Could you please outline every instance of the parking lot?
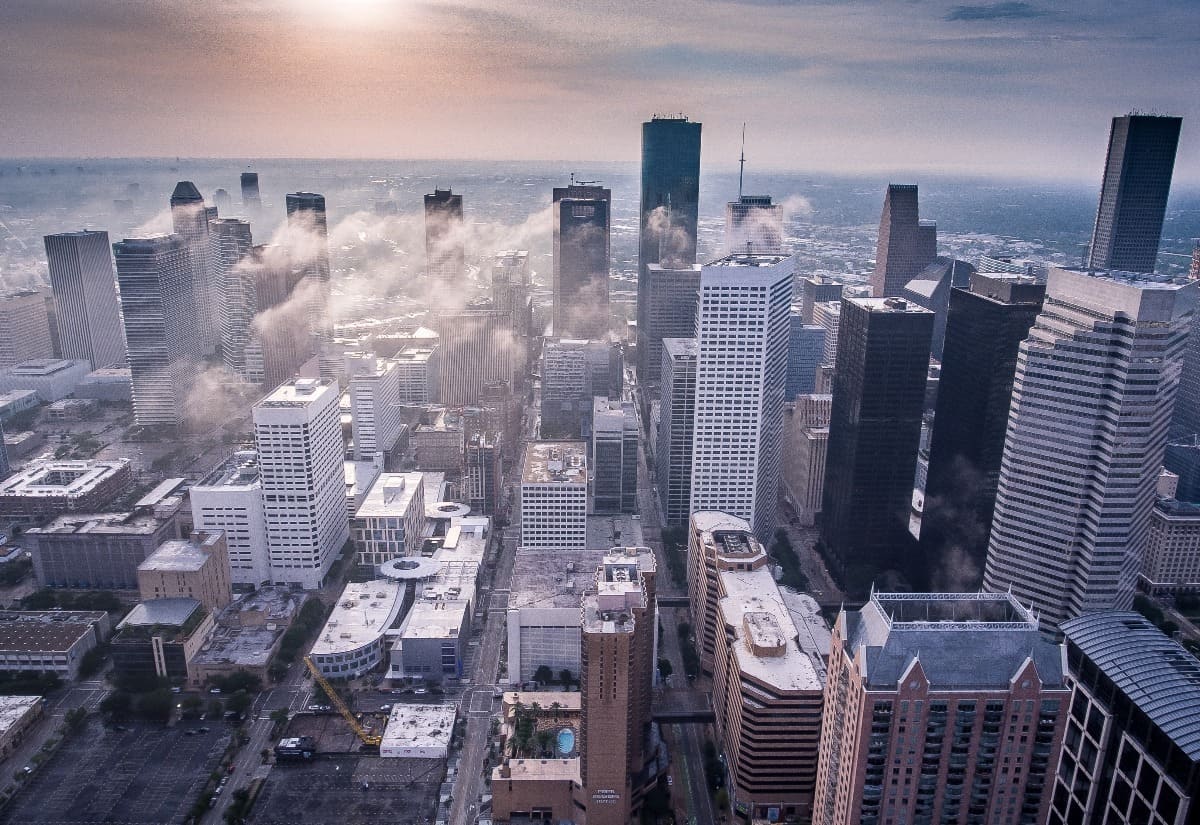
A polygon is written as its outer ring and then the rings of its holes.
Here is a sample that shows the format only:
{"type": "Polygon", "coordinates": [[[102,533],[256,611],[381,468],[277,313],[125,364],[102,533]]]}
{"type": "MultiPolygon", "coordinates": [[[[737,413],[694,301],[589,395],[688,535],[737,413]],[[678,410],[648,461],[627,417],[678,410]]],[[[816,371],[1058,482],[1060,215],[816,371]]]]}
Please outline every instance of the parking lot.
{"type": "Polygon", "coordinates": [[[185,723],[171,728],[140,722],[130,722],[121,730],[106,727],[93,718],[84,730],[72,736],[48,762],[33,772],[10,806],[0,816],[0,823],[15,825],[74,825],[78,823],[118,822],[133,825],[183,822],[209,774],[218,767],[219,759],[229,741],[231,728],[224,724],[185,723]],[[208,727],[207,732],[186,735],[184,730],[208,727]]]}
{"type": "Polygon", "coordinates": [[[433,822],[439,785],[445,772],[445,760],[385,758],[374,756],[316,758],[310,762],[279,763],[271,771],[255,804],[249,820],[253,825],[297,825],[337,823],[344,825],[413,825],[433,822]]]}

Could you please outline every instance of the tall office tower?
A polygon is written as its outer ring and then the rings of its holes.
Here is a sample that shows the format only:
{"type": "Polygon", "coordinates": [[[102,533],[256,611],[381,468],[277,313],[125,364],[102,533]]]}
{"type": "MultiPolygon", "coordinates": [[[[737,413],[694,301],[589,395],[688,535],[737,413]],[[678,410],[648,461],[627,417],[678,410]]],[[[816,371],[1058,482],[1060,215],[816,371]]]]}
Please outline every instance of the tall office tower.
{"type": "Polygon", "coordinates": [[[521,547],[554,550],[585,550],[587,545],[586,529],[588,489],[588,470],[586,458],[586,445],[582,442],[559,442],[540,441],[527,443],[523,460],[519,502],[521,547]]]}
{"type": "Polygon", "coordinates": [[[252,413],[259,460],[259,478],[264,499],[264,515],[272,581],[309,590],[318,589],[339,551],[349,538],[338,386],[328,379],[296,379],[281,384],[253,406],[252,413]]]}
{"type": "Polygon", "coordinates": [[[923,580],[924,574],[911,550],[908,528],[926,388],[933,313],[898,298],[843,298],[839,349],[833,377],[832,404],[822,508],[822,537],[847,586],[847,593],[865,594],[885,571],[899,571],[913,585],[923,580]]]}
{"type": "MultiPolygon", "coordinates": [[[[639,331],[646,326],[649,303],[647,275],[649,264],[660,263],[669,267],[690,267],[696,260],[701,134],[701,124],[691,122],[685,117],[656,117],[642,124],[642,147],[639,234],[637,324],[639,331]]],[[[647,358],[638,364],[639,370],[657,370],[658,362],[647,358]]],[[[687,337],[693,333],[676,333],[687,337]]]]}
{"type": "Polygon", "coordinates": [[[553,192],[553,295],[554,308],[553,331],[557,337],[588,338],[603,338],[611,328],[609,297],[611,190],[599,186],[572,183],[569,187],[554,187],[553,192]]]}
{"type": "Polygon", "coordinates": [[[821,365],[832,368],[836,363],[842,307],[841,298],[836,301],[818,302],[813,305],[813,324],[822,327],[825,331],[824,347],[821,358],[821,365]]]}
{"type": "Polygon", "coordinates": [[[4,433],[3,422],[0,420],[0,481],[8,477],[11,472],[11,464],[8,456],[7,447],[4,440],[4,433]]]}
{"type": "Polygon", "coordinates": [[[1196,822],[1200,808],[1200,661],[1141,615],[1133,612],[1108,612],[1077,617],[1063,624],[1070,684],[1073,691],[1066,735],[1053,793],[1047,787],[1045,795],[1051,804],[1047,825],[1103,825],[1107,823],[1144,823],[1156,825],[1189,825],[1196,822]]]}
{"type": "MultiPolygon", "coordinates": [[[[310,295],[309,308],[310,324],[318,347],[332,336],[332,319],[330,315],[330,281],[331,275],[325,197],[319,193],[297,192],[286,195],[289,234],[289,250],[294,262],[308,283],[304,288],[310,295]]],[[[323,364],[323,377],[327,369],[323,364]]]]}
{"type": "Polygon", "coordinates": [[[800,279],[801,316],[803,324],[815,324],[814,307],[816,303],[831,302],[840,303],[843,293],[844,285],[820,274],[800,279]]]}
{"type": "Polygon", "coordinates": [[[1020,346],[984,576],[986,590],[1009,591],[1038,611],[1049,630],[1080,613],[1128,607],[1131,603],[1180,372],[1180,365],[1199,286],[1179,286],[1131,273],[1092,274],[1054,267],[1050,269],[1043,311],[1020,346]]]}
{"type": "Polygon", "coordinates": [[[54,354],[45,299],[41,293],[30,290],[0,296],[0,369],[12,367],[30,360],[54,358],[54,354]]]}
{"type": "Polygon", "coordinates": [[[612,400],[598,395],[594,400],[592,420],[591,459],[592,475],[592,507],[594,513],[633,513],[637,511],[637,480],[639,433],[638,419],[633,402],[612,400]]]}
{"type": "Polygon", "coordinates": [[[786,399],[791,399],[801,394],[809,394],[815,390],[817,370],[821,366],[825,352],[826,331],[823,326],[812,324],[805,324],[798,307],[793,307],[789,320],[789,338],[786,399]]]}
{"type": "Polygon", "coordinates": [[[126,240],[113,244],[124,324],[128,362],[131,371],[133,404],[137,425],[145,427],[177,427],[185,423],[187,400],[203,351],[193,290],[194,280],[186,241],[177,235],[126,240]]]}
{"type": "Polygon", "coordinates": [[[729,776],[729,793],[734,809],[747,812],[751,821],[807,821],[810,817],[822,711],[825,664],[819,640],[828,633],[815,605],[803,597],[781,592],[772,575],[769,557],[744,521],[720,513],[704,512],[693,514],[689,539],[689,591],[692,595],[692,620],[710,646],[706,665],[713,674],[712,702],[718,734],[729,776]]]}
{"type": "Polygon", "coordinates": [[[690,510],[719,510],[749,521],[760,540],[768,540],[776,528],[790,313],[794,259],[776,255],[732,255],[702,266],[697,324],[697,377],[690,510]]]}
{"type": "Polygon", "coordinates": [[[1193,240],[1193,247],[1192,258],[1188,277],[1193,280],[1200,280],[1200,237],[1193,240]]]}
{"type": "Polygon", "coordinates": [[[664,520],[668,526],[680,526],[687,522],[690,512],[691,475],[696,396],[696,371],[698,347],[694,338],[667,338],[662,341],[663,350],[661,372],[661,402],[656,454],[657,473],[656,479],[664,520]]]}
{"type": "Polygon", "coordinates": [[[541,359],[541,438],[576,438],[584,434],[590,421],[594,396],[601,395],[611,398],[620,398],[623,379],[620,346],[610,342],[567,339],[560,340],[550,339],[545,342],[541,359]]]}
{"type": "Polygon", "coordinates": [[[219,188],[214,191],[213,196],[214,207],[217,211],[218,216],[222,214],[227,214],[232,211],[232,200],[228,191],[223,188],[219,188]]]}
{"type": "Polygon", "coordinates": [[[42,288],[38,290],[42,295],[45,303],[47,318],[47,323],[50,335],[52,352],[55,358],[62,358],[62,353],[59,326],[57,302],[51,290],[42,288]]]}
{"type": "Polygon", "coordinates": [[[514,337],[514,388],[527,384],[528,377],[533,325],[533,309],[532,290],[528,265],[528,252],[524,250],[498,252],[493,260],[492,277],[492,302],[497,311],[511,314],[514,337]]]}
{"type": "Polygon", "coordinates": [[[739,195],[738,200],[726,203],[725,216],[725,232],[724,239],[726,254],[740,253],[783,254],[783,205],[773,204],[770,195],[739,195]]]}
{"type": "Polygon", "coordinates": [[[112,260],[112,251],[107,233],[102,231],[82,231],[48,235],[44,237],[51,287],[55,298],[61,358],[87,361],[94,370],[123,364],[125,357],[125,345],[112,260]]]}
{"type": "Polygon", "coordinates": [[[885,197],[878,236],[875,267],[871,280],[872,295],[879,298],[898,296],[905,285],[916,277],[923,268],[933,262],[936,256],[936,224],[918,220],[918,186],[890,184],[885,197]]]}
{"type": "Polygon", "coordinates": [[[1036,616],[1009,594],[874,594],[863,608],[839,613],[831,641],[812,823],[816,825],[853,825],[888,822],[993,823],[1000,825],[1035,825],[1046,821],[1051,799],[1047,789],[1060,753],[1070,697],[1063,666],[1063,648],[1040,635],[1036,616]]]}
{"type": "Polygon", "coordinates": [[[588,825],[626,825],[637,820],[642,791],[637,782],[647,775],[645,742],[650,720],[650,704],[657,618],[655,603],[655,558],[649,548],[616,548],[604,556],[596,575],[595,592],[582,597],[580,686],[582,713],[579,742],[581,787],[588,825]]]}
{"type": "Polygon", "coordinates": [[[952,288],[968,288],[975,267],[968,262],[939,255],[934,262],[923,268],[916,278],[908,282],[900,291],[899,296],[934,313],[931,354],[934,359],[940,361],[942,357],[950,295],[952,288]]]}
{"type": "Polygon", "coordinates": [[[252,247],[243,259],[230,273],[231,294],[235,294],[240,303],[238,313],[230,315],[231,322],[238,324],[231,338],[237,344],[243,342],[241,350],[232,349],[226,361],[237,374],[249,383],[259,384],[268,390],[295,375],[296,371],[311,355],[310,313],[306,301],[292,300],[304,274],[293,265],[289,250],[277,245],[258,245],[252,247]]]}
{"type": "Polygon", "coordinates": [[[220,218],[210,222],[211,267],[217,307],[222,359],[231,370],[238,372],[237,363],[245,346],[249,328],[253,315],[252,302],[248,301],[241,273],[236,273],[235,269],[245,259],[254,243],[249,221],[229,218],[220,218]]]}
{"type": "Polygon", "coordinates": [[[976,273],[971,279],[969,289],[951,289],[935,419],[932,435],[920,535],[921,550],[933,575],[933,584],[938,590],[965,591],[977,589],[982,574],[1001,464],[1019,348],[1041,309],[1046,287],[1029,276],[976,273]]]}
{"type": "Polygon", "coordinates": [[[350,379],[349,388],[354,446],[354,457],[356,461],[370,461],[376,453],[387,453],[393,449],[400,435],[402,424],[400,416],[399,375],[393,363],[371,355],[364,358],[364,369],[359,371],[350,379]]]}
{"type": "Polygon", "coordinates": [[[514,353],[516,349],[510,314],[498,310],[489,302],[478,302],[458,310],[448,310],[437,314],[435,327],[440,339],[439,399],[442,404],[449,406],[477,405],[483,397],[487,385],[512,382],[513,376],[514,353]]]}
{"type": "Polygon", "coordinates": [[[184,241],[188,255],[197,315],[196,323],[202,353],[206,355],[215,353],[220,336],[218,302],[220,297],[213,283],[214,279],[211,271],[209,214],[199,190],[191,181],[180,181],[176,186],[170,199],[170,204],[174,233],[184,241]]]}
{"type": "Polygon", "coordinates": [[[1087,268],[1093,270],[1114,270],[1138,272],[1154,272],[1182,122],[1180,117],[1129,114],[1113,118],[1097,215],[1091,242],[1087,268]]]}
{"type": "Polygon", "coordinates": [[[783,478],[785,490],[800,523],[805,526],[813,526],[822,507],[832,402],[832,396],[827,394],[797,395],[785,411],[783,478]]]}
{"type": "Polygon", "coordinates": [[[1180,593],[1195,590],[1200,583],[1200,505],[1176,498],[1175,493],[1166,498],[1160,490],[1152,512],[1140,570],[1139,588],[1152,594],[1180,593]]]}
{"type": "Polygon", "coordinates": [[[440,347],[435,343],[428,346],[408,346],[401,350],[391,359],[398,374],[401,402],[407,404],[424,404],[436,401],[439,387],[440,347]]]}
{"type": "Polygon", "coordinates": [[[224,532],[227,542],[232,581],[236,584],[250,585],[256,588],[271,580],[270,560],[267,546],[263,496],[259,477],[258,456],[253,450],[240,450],[189,490],[194,526],[199,530],[224,532]]]}
{"type": "Polygon", "coordinates": [[[646,273],[639,285],[640,294],[644,294],[645,310],[637,331],[638,371],[643,384],[660,381],[663,346],[663,340],[667,338],[694,338],[701,266],[697,265],[665,265],[654,263],[648,265],[646,273]]]}
{"type": "Polygon", "coordinates": [[[501,505],[504,492],[502,437],[500,433],[479,431],[470,434],[466,440],[465,448],[464,499],[474,512],[489,515],[496,513],[501,505]]]}
{"type": "Polygon", "coordinates": [[[452,189],[435,189],[434,193],[424,195],[425,236],[427,267],[430,294],[427,298],[432,305],[444,305],[458,301],[456,291],[462,288],[466,271],[463,208],[462,196],[453,194],[452,189]]]}
{"type": "Polygon", "coordinates": [[[240,176],[241,197],[244,209],[252,216],[261,210],[262,205],[261,200],[258,174],[254,172],[242,172],[240,176]]]}

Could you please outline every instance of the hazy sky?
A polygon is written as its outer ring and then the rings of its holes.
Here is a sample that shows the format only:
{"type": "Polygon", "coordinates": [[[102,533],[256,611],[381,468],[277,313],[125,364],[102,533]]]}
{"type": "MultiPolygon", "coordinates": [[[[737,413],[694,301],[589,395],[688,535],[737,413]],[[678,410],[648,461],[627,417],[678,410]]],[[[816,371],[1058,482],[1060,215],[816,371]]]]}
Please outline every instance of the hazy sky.
{"type": "Polygon", "coordinates": [[[654,112],[683,112],[704,123],[704,163],[734,162],[742,120],[749,121],[747,155],[758,166],[846,172],[933,171],[1097,180],[1110,116],[1136,109],[1184,116],[1176,182],[1200,183],[1200,3],[1195,0],[1031,0],[1024,2],[749,0],[148,0],[3,0],[0,4],[0,154],[11,156],[264,156],[636,160],[642,121],[654,112]]]}

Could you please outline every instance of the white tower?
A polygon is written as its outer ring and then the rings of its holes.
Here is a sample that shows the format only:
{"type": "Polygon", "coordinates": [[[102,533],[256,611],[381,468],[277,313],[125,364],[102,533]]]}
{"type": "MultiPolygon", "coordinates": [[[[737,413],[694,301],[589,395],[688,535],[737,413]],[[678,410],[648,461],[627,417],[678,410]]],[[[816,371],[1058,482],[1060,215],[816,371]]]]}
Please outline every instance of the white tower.
{"type": "Polygon", "coordinates": [[[370,461],[377,452],[386,453],[394,447],[400,434],[401,424],[398,408],[400,401],[399,373],[392,362],[380,360],[371,354],[362,359],[362,366],[352,377],[349,384],[355,460],[370,461]]]}

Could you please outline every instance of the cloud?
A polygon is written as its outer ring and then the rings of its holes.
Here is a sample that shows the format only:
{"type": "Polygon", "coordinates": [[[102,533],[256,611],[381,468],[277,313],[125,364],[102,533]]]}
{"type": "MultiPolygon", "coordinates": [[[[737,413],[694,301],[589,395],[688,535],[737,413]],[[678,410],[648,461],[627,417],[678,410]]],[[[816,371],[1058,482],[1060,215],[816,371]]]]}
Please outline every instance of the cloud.
{"type": "Polygon", "coordinates": [[[997,2],[995,3],[954,6],[943,18],[948,21],[986,21],[1028,19],[1043,16],[1047,13],[1026,2],[997,2]]]}

